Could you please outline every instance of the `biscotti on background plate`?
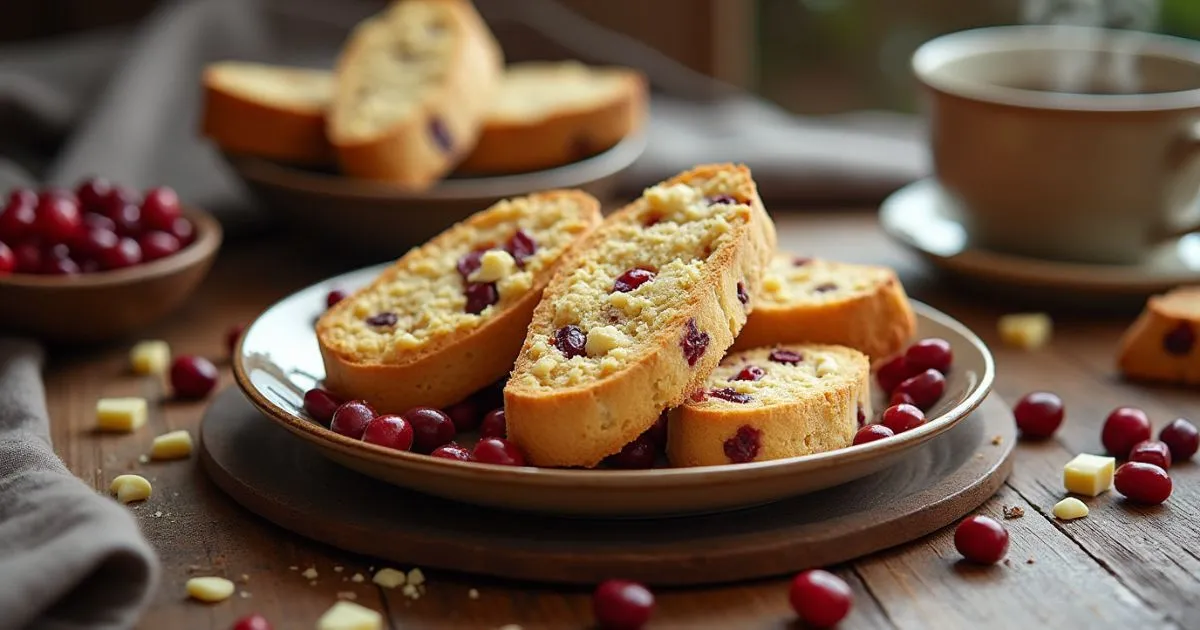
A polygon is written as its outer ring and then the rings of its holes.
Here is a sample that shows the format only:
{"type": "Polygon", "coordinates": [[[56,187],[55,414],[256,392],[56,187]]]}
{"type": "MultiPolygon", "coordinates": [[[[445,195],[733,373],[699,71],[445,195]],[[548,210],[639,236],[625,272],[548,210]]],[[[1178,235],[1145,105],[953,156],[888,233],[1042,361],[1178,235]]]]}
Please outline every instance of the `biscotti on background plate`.
{"type": "Polygon", "coordinates": [[[232,153],[253,155],[281,161],[307,165],[323,165],[332,161],[332,152],[325,133],[325,113],[332,99],[334,82],[332,73],[322,70],[278,66],[236,61],[224,61],[207,65],[203,75],[204,101],[201,131],[223,149],[232,153]]]}
{"type": "Polygon", "coordinates": [[[1122,337],[1118,357],[1118,367],[1125,376],[1131,378],[1185,384],[1200,384],[1200,352],[1197,348],[1197,332],[1200,328],[1200,286],[1187,286],[1174,289],[1165,294],[1151,297],[1144,310],[1122,337]]]}
{"type": "Polygon", "coordinates": [[[552,280],[538,306],[504,393],[508,434],[533,465],[592,467],[646,431],[666,408],[683,403],[689,393],[701,388],[746,321],[749,296],[756,291],[775,246],[774,226],[763,208],[748,168],[732,165],[705,165],[647,189],[641,198],[612,215],[586,240],[552,280]]]}
{"type": "Polygon", "coordinates": [[[870,366],[867,356],[857,350],[835,345],[793,344],[734,352],[725,357],[701,389],[684,404],[669,413],[667,454],[672,466],[695,466],[753,462],[812,454],[849,447],[861,420],[871,416],[869,389],[870,366]]]}
{"type": "Polygon", "coordinates": [[[625,68],[589,67],[577,62],[528,62],[509,65],[497,95],[491,105],[476,146],[458,167],[463,172],[486,174],[529,171],[554,167],[577,161],[608,149],[639,129],[644,122],[647,98],[645,78],[638,72],[625,68]]]}
{"type": "Polygon", "coordinates": [[[758,347],[779,343],[819,343],[845,345],[865,353],[873,360],[889,356],[901,350],[915,332],[916,320],[905,292],[894,271],[887,267],[854,264],[807,258],[780,253],[773,260],[763,279],[762,291],[755,296],[752,312],[734,347],[738,349],[758,347]]]}
{"type": "Polygon", "coordinates": [[[335,92],[326,127],[343,173],[353,176],[388,182],[414,191],[427,188],[452,169],[476,142],[480,127],[495,97],[504,70],[501,49],[469,0],[401,0],[390,5],[384,12],[361,23],[352,34],[337,63],[335,92]]]}
{"type": "Polygon", "coordinates": [[[344,398],[365,399],[380,412],[400,413],[414,406],[442,407],[453,404],[507,374],[517,356],[541,293],[563,258],[600,223],[599,201],[580,191],[549,191],[497,203],[406,254],[368,286],[333,306],[317,322],[317,336],[326,371],[325,386],[344,398]]]}

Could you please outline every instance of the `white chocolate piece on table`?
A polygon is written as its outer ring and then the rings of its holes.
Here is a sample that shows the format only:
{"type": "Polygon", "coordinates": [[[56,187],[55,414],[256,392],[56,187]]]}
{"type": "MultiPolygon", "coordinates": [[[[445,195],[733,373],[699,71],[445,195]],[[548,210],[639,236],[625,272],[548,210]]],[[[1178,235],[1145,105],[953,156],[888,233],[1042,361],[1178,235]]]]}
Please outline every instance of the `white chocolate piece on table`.
{"type": "Polygon", "coordinates": [[[227,579],[219,577],[193,577],[186,582],[186,591],[189,596],[197,600],[208,603],[214,603],[222,601],[230,597],[235,591],[234,583],[227,579]]]}
{"type": "Polygon", "coordinates": [[[102,431],[131,432],[139,428],[145,424],[147,417],[147,401],[143,398],[130,397],[126,398],[102,398],[97,401],[96,412],[97,428],[102,431]]]}
{"type": "Polygon", "coordinates": [[[161,460],[180,459],[189,457],[193,449],[193,442],[189,433],[185,430],[177,430],[160,435],[154,439],[150,455],[153,460],[161,460]]]}
{"type": "Polygon", "coordinates": [[[1096,496],[1112,488],[1115,463],[1115,458],[1088,454],[1079,454],[1064,466],[1063,481],[1065,488],[1068,492],[1089,496],[1096,496]]]}
{"type": "Polygon", "coordinates": [[[405,572],[390,568],[384,568],[377,571],[371,580],[376,584],[389,589],[404,585],[407,580],[405,572]]]}
{"type": "Polygon", "coordinates": [[[378,612],[349,601],[341,600],[328,609],[319,619],[317,623],[317,630],[382,630],[382,616],[378,612]]]}
{"type": "Polygon", "coordinates": [[[1058,502],[1054,507],[1052,511],[1055,517],[1061,520],[1071,520],[1087,516],[1089,512],[1088,506],[1075,497],[1068,497],[1058,502]]]}
{"type": "Polygon", "coordinates": [[[415,586],[419,586],[425,582],[425,577],[420,568],[414,568],[407,573],[407,582],[415,586]]]}
{"type": "Polygon", "coordinates": [[[150,482],[143,477],[133,474],[124,474],[115,478],[110,485],[110,492],[116,495],[117,500],[122,503],[127,503],[146,500],[151,496],[152,488],[150,482]]]}
{"type": "Polygon", "coordinates": [[[1002,316],[998,322],[998,329],[1002,342],[1007,345],[1028,350],[1036,349],[1045,345],[1050,339],[1054,327],[1051,318],[1046,313],[1022,313],[1002,316]]]}
{"type": "Polygon", "coordinates": [[[130,351],[130,362],[132,370],[137,374],[146,375],[160,375],[166,373],[171,363],[171,354],[170,347],[165,341],[157,340],[148,340],[136,343],[130,351]]]}

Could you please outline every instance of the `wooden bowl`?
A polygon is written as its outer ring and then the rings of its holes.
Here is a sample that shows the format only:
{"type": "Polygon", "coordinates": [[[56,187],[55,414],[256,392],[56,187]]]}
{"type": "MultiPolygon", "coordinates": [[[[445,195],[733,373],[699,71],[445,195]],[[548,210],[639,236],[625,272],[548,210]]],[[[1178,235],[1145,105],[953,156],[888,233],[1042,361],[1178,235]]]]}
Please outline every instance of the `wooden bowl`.
{"type": "Polygon", "coordinates": [[[222,230],[219,223],[206,212],[188,208],[183,213],[195,225],[195,241],[172,256],[124,269],[71,276],[52,276],[17,274],[0,277],[0,331],[29,335],[49,343],[93,343],[118,338],[154,323],[184,302],[206,275],[222,241],[222,230]]]}
{"type": "Polygon", "coordinates": [[[366,262],[397,258],[411,247],[424,242],[460,220],[502,199],[548,189],[579,188],[601,199],[611,195],[618,175],[632,164],[646,148],[644,135],[631,136],[604,152],[578,162],[541,171],[489,177],[452,176],[423,192],[407,192],[387,184],[350,178],[334,173],[307,170],[255,157],[223,154],[228,163],[279,223],[324,250],[333,249],[366,262]]]}

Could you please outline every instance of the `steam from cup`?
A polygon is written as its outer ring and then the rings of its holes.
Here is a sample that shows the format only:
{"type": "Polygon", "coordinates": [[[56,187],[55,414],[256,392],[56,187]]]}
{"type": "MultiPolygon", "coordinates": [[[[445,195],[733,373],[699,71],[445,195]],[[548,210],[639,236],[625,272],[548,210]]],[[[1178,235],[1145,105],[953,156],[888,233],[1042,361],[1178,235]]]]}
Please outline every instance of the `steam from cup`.
{"type": "Polygon", "coordinates": [[[1089,88],[1099,85],[1117,93],[1136,94],[1142,91],[1142,83],[1137,66],[1137,57],[1141,46],[1135,38],[1118,38],[1101,29],[1151,30],[1157,24],[1160,0],[1022,0],[1021,18],[1024,23],[1055,25],[1063,27],[1091,27],[1098,30],[1080,33],[1077,28],[1073,28],[1071,35],[1079,39],[1081,45],[1076,49],[1057,53],[1048,88],[1058,92],[1073,93],[1088,92],[1089,88]]]}

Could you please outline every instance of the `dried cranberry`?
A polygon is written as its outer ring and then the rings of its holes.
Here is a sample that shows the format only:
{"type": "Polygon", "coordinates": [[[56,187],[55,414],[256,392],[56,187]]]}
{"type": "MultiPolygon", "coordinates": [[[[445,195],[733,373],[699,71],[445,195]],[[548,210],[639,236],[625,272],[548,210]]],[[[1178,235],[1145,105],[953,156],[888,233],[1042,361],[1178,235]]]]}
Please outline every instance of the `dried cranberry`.
{"type": "Polygon", "coordinates": [[[484,417],[479,427],[481,437],[486,438],[492,437],[499,438],[507,438],[506,415],[504,408],[499,408],[488,412],[484,417]]]}
{"type": "Polygon", "coordinates": [[[446,125],[440,118],[434,117],[429,121],[428,125],[429,133],[439,148],[446,153],[450,153],[453,148],[453,141],[450,133],[446,125]]]}
{"type": "Polygon", "coordinates": [[[504,439],[498,438],[483,438],[476,445],[472,453],[472,459],[477,462],[497,465],[520,466],[525,466],[525,458],[516,445],[504,439]]]}
{"type": "Polygon", "coordinates": [[[481,259],[486,250],[475,250],[465,254],[457,261],[456,266],[458,273],[462,276],[464,280],[481,267],[481,259]]]}
{"type": "Polygon", "coordinates": [[[813,290],[817,293],[822,293],[832,291],[837,289],[837,285],[831,282],[827,282],[816,286],[813,290]]]}
{"type": "Polygon", "coordinates": [[[772,351],[769,355],[769,360],[784,364],[795,365],[803,361],[803,357],[802,353],[788,349],[780,348],[772,351]]]}
{"type": "Polygon", "coordinates": [[[998,522],[990,517],[977,515],[966,518],[956,527],[954,539],[956,549],[968,560],[980,564],[994,564],[1000,561],[1005,555],[1009,546],[1009,535],[1006,529],[998,522]]]}
{"type": "Polygon", "coordinates": [[[611,292],[629,292],[654,279],[656,273],[652,270],[641,267],[634,267],[621,274],[615,281],[611,292]]]}
{"type": "Polygon", "coordinates": [[[447,407],[443,410],[446,415],[450,417],[455,426],[457,432],[461,433],[474,430],[479,427],[483,415],[481,410],[483,409],[478,400],[472,397],[468,398],[447,407]]]}
{"type": "Polygon", "coordinates": [[[736,286],[737,298],[742,305],[747,305],[750,299],[744,282],[739,281],[736,286]]]}
{"type": "Polygon", "coordinates": [[[335,410],[330,423],[330,429],[336,433],[356,440],[361,438],[367,426],[377,415],[374,409],[367,402],[360,400],[344,402],[335,410]]]}
{"type": "Polygon", "coordinates": [[[861,427],[864,426],[866,419],[865,413],[863,407],[861,403],[858,403],[856,410],[856,416],[857,426],[861,427]]]}
{"type": "Polygon", "coordinates": [[[654,424],[643,434],[650,437],[658,447],[665,447],[667,443],[668,429],[668,412],[664,410],[656,420],[654,424]]]}
{"type": "Polygon", "coordinates": [[[347,297],[347,293],[343,290],[335,289],[329,292],[326,297],[326,303],[328,309],[347,297]]]}
{"type": "Polygon", "coordinates": [[[329,424],[338,408],[343,403],[326,390],[319,388],[314,388],[305,392],[303,399],[303,406],[306,413],[315,420],[325,425],[329,424]]]}
{"type": "Polygon", "coordinates": [[[732,380],[751,381],[757,381],[762,379],[766,375],[765,370],[757,366],[752,365],[748,365],[742,369],[732,380]]]}
{"type": "Polygon", "coordinates": [[[912,371],[908,366],[904,355],[899,355],[889,360],[879,367],[876,375],[876,379],[882,389],[886,394],[890,395],[900,383],[914,375],[917,372],[912,371]]]}
{"type": "Polygon", "coordinates": [[[523,267],[526,260],[537,252],[537,246],[536,242],[532,236],[522,229],[518,229],[510,238],[506,244],[505,249],[511,255],[518,266],[523,267]]]}
{"type": "Polygon", "coordinates": [[[643,584],[622,580],[607,580],[598,585],[592,597],[593,613],[598,626],[603,630],[638,630],[647,624],[655,609],[655,597],[643,584]]]}
{"type": "Polygon", "coordinates": [[[402,416],[412,427],[414,434],[413,448],[415,452],[428,454],[438,447],[451,442],[456,436],[455,425],[448,415],[438,409],[427,407],[415,407],[404,412],[402,416]]]}
{"type": "Polygon", "coordinates": [[[726,440],[723,445],[724,454],[733,463],[744,463],[752,461],[757,455],[761,445],[761,431],[748,425],[743,425],[736,431],[735,435],[726,440]]]}
{"type": "Polygon", "coordinates": [[[692,401],[697,403],[702,402],[707,399],[707,393],[703,390],[697,390],[689,394],[689,399],[692,401]]]}
{"type": "Polygon", "coordinates": [[[1101,441],[1108,453],[1120,459],[1125,459],[1134,445],[1138,443],[1151,438],[1151,424],[1145,413],[1139,409],[1128,407],[1122,407],[1116,409],[1109,414],[1102,428],[1101,441]]]}
{"type": "Polygon", "coordinates": [[[852,591],[845,581],[833,574],[823,570],[817,569],[802,572],[793,578],[789,591],[789,602],[806,627],[817,628],[830,628],[838,624],[849,612],[852,602],[852,591]]]}
{"type": "Polygon", "coordinates": [[[724,194],[709,197],[707,200],[710,205],[719,204],[734,204],[738,203],[737,199],[730,195],[724,194]]]}
{"type": "Polygon", "coordinates": [[[1160,431],[1159,438],[1162,442],[1166,443],[1170,449],[1173,460],[1177,462],[1185,462],[1190,460],[1200,448],[1200,431],[1189,420],[1182,418],[1177,418],[1166,426],[1160,431]]]}
{"type": "Polygon", "coordinates": [[[1146,440],[1134,445],[1129,454],[1128,459],[1129,461],[1146,463],[1157,466],[1167,471],[1171,467],[1172,461],[1171,453],[1168,445],[1163,442],[1154,440],[1146,440]]]}
{"type": "Polygon", "coordinates": [[[453,442],[440,446],[430,453],[431,457],[463,461],[471,461],[471,454],[469,450],[457,443],[453,442]]]}
{"type": "Polygon", "coordinates": [[[794,257],[792,263],[793,261],[793,266],[803,266],[807,265],[811,263],[813,259],[808,257],[794,257]]]}
{"type": "Polygon", "coordinates": [[[1114,488],[1131,501],[1148,505],[1158,505],[1165,501],[1173,491],[1173,484],[1168,474],[1160,467],[1150,464],[1139,462],[1126,462],[1116,469],[1114,476],[1114,488]]]}
{"type": "Polygon", "coordinates": [[[713,389],[708,392],[709,396],[727,401],[732,403],[745,404],[751,402],[752,398],[750,395],[736,391],[732,388],[728,388],[713,389]]]}
{"type": "Polygon", "coordinates": [[[657,445],[649,435],[644,434],[626,445],[617,453],[606,458],[606,462],[613,467],[623,469],[647,469],[653,467],[657,453],[657,445]]]}
{"type": "Polygon", "coordinates": [[[710,342],[710,336],[706,333],[699,330],[694,318],[687,321],[687,329],[680,342],[681,348],[689,366],[694,366],[697,361],[703,356],[710,342]]]}
{"type": "Polygon", "coordinates": [[[1195,345],[1195,334],[1188,322],[1181,321],[1164,336],[1163,341],[1163,347],[1166,352],[1172,355],[1179,356],[1185,356],[1189,354],[1195,345]]]}
{"type": "Polygon", "coordinates": [[[465,312],[469,314],[479,314],[488,307],[494,305],[499,298],[495,283],[468,283],[464,291],[466,297],[465,312]]]}
{"type": "Polygon", "coordinates": [[[886,426],[881,424],[870,424],[861,427],[856,433],[853,439],[853,445],[857,445],[871,442],[895,436],[894,431],[886,426]]]}
{"type": "Polygon", "coordinates": [[[941,398],[945,389],[945,378],[938,370],[928,369],[900,383],[893,393],[905,393],[912,397],[916,406],[922,409],[929,409],[941,398]]]}
{"type": "Polygon", "coordinates": [[[567,325],[555,330],[553,345],[568,359],[579,356],[585,356],[586,337],[585,333],[576,325],[567,325]]]}
{"type": "Polygon", "coordinates": [[[384,312],[380,312],[365,319],[365,322],[369,325],[375,327],[390,327],[395,326],[398,322],[398,316],[395,312],[386,311],[384,312]]]}

